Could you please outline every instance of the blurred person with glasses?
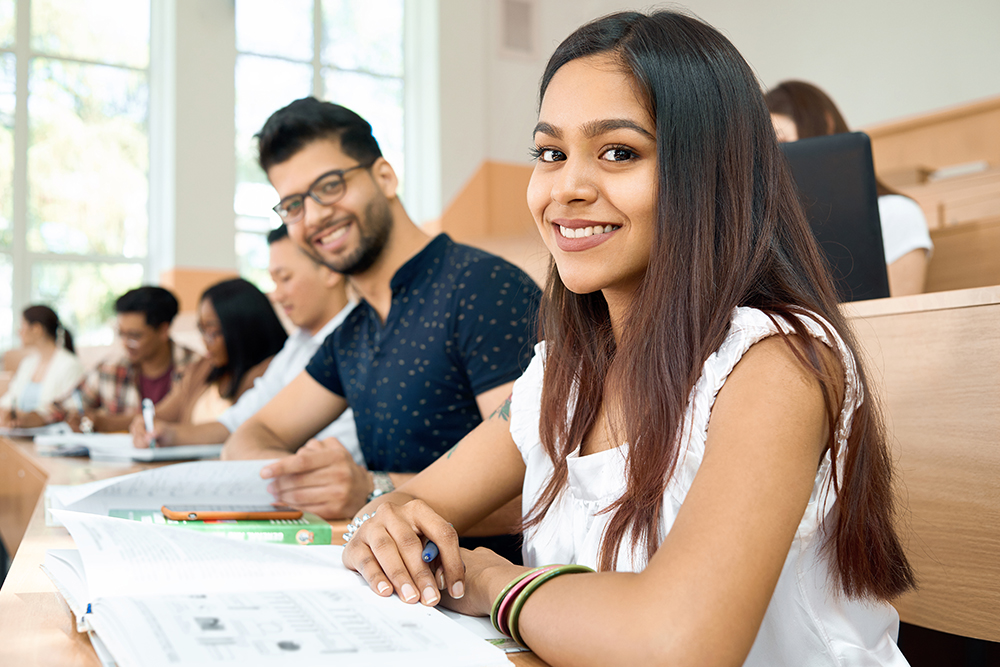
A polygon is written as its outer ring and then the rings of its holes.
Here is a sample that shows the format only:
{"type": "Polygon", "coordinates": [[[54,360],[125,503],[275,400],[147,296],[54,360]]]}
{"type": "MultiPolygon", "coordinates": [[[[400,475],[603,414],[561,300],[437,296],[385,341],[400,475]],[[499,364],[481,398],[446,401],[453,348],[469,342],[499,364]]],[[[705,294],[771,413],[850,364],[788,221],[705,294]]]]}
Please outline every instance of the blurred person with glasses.
{"type": "MultiPolygon", "coordinates": [[[[269,271],[276,287],[269,297],[297,329],[290,334],[279,352],[274,356],[263,375],[229,408],[214,421],[195,424],[169,424],[157,419],[152,432],[147,432],[141,419],[134,419],[132,431],[136,447],[148,447],[154,437],[158,446],[222,443],[299,374],[332,331],[341,324],[357,302],[349,300],[344,277],[321,264],[301,250],[289,237],[286,225],[282,224],[268,234],[269,256],[269,271]]],[[[318,439],[335,438],[344,446],[359,465],[364,465],[351,410],[347,410],[316,435],[318,439]]],[[[205,335],[212,335],[217,331],[203,326],[205,335]]]]}
{"type": "Polygon", "coordinates": [[[188,368],[202,357],[195,352],[171,339],[170,327],[179,309],[177,298],[169,291],[158,286],[144,286],[128,291],[116,300],[116,335],[122,345],[122,351],[100,363],[86,374],[77,389],[44,409],[32,414],[28,426],[65,421],[76,429],[93,430],[101,432],[127,431],[134,415],[140,413],[143,398],[150,398],[155,404],[160,402],[181,379],[188,368]]]}
{"type": "MultiPolygon", "coordinates": [[[[156,407],[156,418],[153,435],[166,426],[179,427],[213,423],[263,376],[272,359],[286,341],[287,334],[267,296],[251,283],[241,278],[222,281],[206,289],[199,300],[197,325],[206,349],[206,356],[190,367],[182,379],[156,407]]],[[[143,415],[139,414],[132,419],[130,430],[138,446],[148,445],[143,415]]],[[[159,445],[178,444],[158,441],[159,445]]]]}
{"type": "MultiPolygon", "coordinates": [[[[304,97],[273,113],[258,135],[259,161],[280,198],[275,210],[300,248],[320,263],[345,276],[361,301],[327,339],[302,373],[232,434],[223,452],[224,458],[282,458],[261,470],[277,500],[332,519],[352,517],[368,500],[403,483],[449,450],[502,403],[531,358],[540,292],[533,280],[512,264],[481,250],[454,243],[445,233],[431,238],[409,218],[397,193],[397,174],[383,156],[367,121],[343,106],[304,97]],[[348,408],[353,408],[358,437],[367,468],[359,466],[336,438],[315,439],[318,431],[348,408]]],[[[518,500],[473,530],[475,535],[499,537],[490,544],[516,556],[520,548],[509,534],[521,519],[518,500]]]]}

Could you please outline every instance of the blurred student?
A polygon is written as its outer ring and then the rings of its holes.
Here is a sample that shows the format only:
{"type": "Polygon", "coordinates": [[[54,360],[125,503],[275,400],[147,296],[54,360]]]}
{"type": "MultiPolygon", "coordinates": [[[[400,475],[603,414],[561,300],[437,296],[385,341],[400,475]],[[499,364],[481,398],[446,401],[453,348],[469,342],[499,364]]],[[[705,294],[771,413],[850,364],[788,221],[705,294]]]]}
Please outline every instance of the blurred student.
{"type": "MultiPolygon", "coordinates": [[[[215,421],[186,425],[165,423],[157,419],[153,433],[148,433],[141,418],[134,419],[132,429],[137,447],[146,447],[154,436],[159,446],[222,443],[245,421],[255,413],[302,371],[325,339],[344,319],[354,304],[349,301],[344,278],[305,254],[289,237],[286,225],[282,225],[270,232],[267,238],[270,252],[270,274],[275,284],[273,298],[299,329],[290,335],[281,350],[274,357],[264,373],[238,400],[215,421]]],[[[336,438],[348,451],[360,466],[364,461],[359,446],[352,413],[349,409],[320,432],[316,438],[336,438]]]]}
{"type": "Polygon", "coordinates": [[[182,377],[190,365],[200,359],[199,354],[170,339],[170,326],[179,309],[177,299],[170,291],[158,286],[143,286],[126,292],[115,303],[117,336],[122,342],[124,351],[103,362],[84,376],[82,383],[72,393],[53,403],[50,407],[31,414],[28,425],[33,426],[66,420],[75,428],[90,428],[99,432],[127,431],[133,417],[139,412],[143,398],[150,398],[155,404],[161,401],[182,377]]]}
{"type": "Polygon", "coordinates": [[[63,326],[57,314],[49,306],[35,305],[24,309],[18,334],[28,353],[21,361],[6,393],[0,399],[0,425],[13,427],[19,425],[18,415],[46,408],[53,401],[65,395],[77,386],[84,373],[83,367],[75,353],[72,336],[63,326]]]}
{"type": "MultiPolygon", "coordinates": [[[[914,200],[891,189],[876,177],[876,185],[886,263],[891,296],[923,293],[929,256],[933,248],[925,217],[919,205],[914,200]]],[[[784,142],[819,136],[850,132],[846,122],[831,98],[816,86],[805,82],[790,80],[779,84],[765,94],[765,98],[779,141],[784,142]]]]}
{"type": "MultiPolygon", "coordinates": [[[[241,278],[235,278],[212,285],[201,296],[198,311],[198,327],[206,347],[206,355],[189,369],[184,377],[156,407],[156,417],[163,422],[180,425],[192,425],[213,423],[242,396],[266,370],[272,358],[284,345],[287,335],[268,298],[253,284],[241,278]]],[[[143,417],[140,413],[133,418],[130,430],[135,437],[143,431],[143,417]]]]}

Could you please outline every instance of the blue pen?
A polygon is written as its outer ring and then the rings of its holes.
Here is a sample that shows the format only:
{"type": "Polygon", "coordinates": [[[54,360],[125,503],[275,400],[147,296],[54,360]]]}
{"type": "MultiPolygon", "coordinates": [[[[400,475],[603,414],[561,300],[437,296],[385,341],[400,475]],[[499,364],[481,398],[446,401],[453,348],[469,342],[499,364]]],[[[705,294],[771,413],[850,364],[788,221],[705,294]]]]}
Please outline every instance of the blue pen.
{"type": "Polygon", "coordinates": [[[429,563],[438,557],[439,553],[438,547],[436,545],[433,541],[428,541],[423,550],[421,555],[422,559],[425,563],[429,563]]]}

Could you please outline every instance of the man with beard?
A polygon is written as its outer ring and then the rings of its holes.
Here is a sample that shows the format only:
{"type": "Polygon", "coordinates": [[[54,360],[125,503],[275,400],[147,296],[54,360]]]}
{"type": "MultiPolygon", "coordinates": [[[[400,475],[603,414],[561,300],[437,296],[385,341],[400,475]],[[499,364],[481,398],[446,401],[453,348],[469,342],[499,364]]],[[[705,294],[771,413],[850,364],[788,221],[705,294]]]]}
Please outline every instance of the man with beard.
{"type": "MultiPolygon", "coordinates": [[[[454,243],[446,234],[431,238],[411,221],[397,195],[397,176],[372,137],[370,125],[354,112],[334,104],[305,97],[274,113],[258,135],[260,163],[281,200],[274,210],[287,225],[290,237],[317,261],[346,276],[362,300],[320,348],[304,371],[232,435],[225,446],[224,458],[280,458],[262,469],[276,500],[331,518],[350,517],[372,498],[393,489],[444,454],[494,410],[498,408],[529,361],[535,340],[535,321],[540,291],[524,272],[505,261],[480,250],[454,243]],[[368,468],[359,467],[336,438],[317,440],[311,437],[350,406],[354,411],[358,437],[368,468]]],[[[515,503],[477,528],[476,535],[500,535],[519,521],[520,505],[515,503]]]]}

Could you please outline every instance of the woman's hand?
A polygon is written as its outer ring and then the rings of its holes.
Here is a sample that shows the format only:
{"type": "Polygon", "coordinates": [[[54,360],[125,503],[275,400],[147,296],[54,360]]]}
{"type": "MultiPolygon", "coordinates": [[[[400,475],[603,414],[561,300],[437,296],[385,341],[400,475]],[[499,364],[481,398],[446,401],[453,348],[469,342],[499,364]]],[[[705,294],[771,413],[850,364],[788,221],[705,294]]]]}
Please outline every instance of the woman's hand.
{"type": "Polygon", "coordinates": [[[133,419],[129,427],[129,432],[133,438],[134,447],[139,448],[148,448],[153,439],[155,438],[158,446],[171,446],[174,444],[173,439],[173,432],[167,424],[159,420],[154,420],[154,427],[152,432],[146,431],[144,418],[142,414],[137,414],[133,419]]]}
{"type": "Polygon", "coordinates": [[[453,527],[421,500],[413,500],[401,506],[388,502],[378,506],[376,513],[361,526],[345,548],[343,559],[346,566],[361,573],[372,589],[384,597],[396,592],[407,603],[420,602],[431,607],[441,602],[448,608],[470,615],[488,615],[495,597],[504,586],[527,568],[514,565],[491,550],[480,548],[473,551],[459,548],[457,534],[453,527]],[[435,541],[439,552],[438,558],[426,564],[420,556],[427,540],[435,541]]]}
{"type": "Polygon", "coordinates": [[[456,599],[447,594],[443,596],[442,605],[457,612],[474,616],[489,616],[493,602],[501,590],[511,581],[530,568],[515,565],[489,549],[480,547],[472,551],[460,548],[460,553],[466,567],[465,576],[465,594],[461,599],[456,599]]]}
{"type": "Polygon", "coordinates": [[[446,590],[452,598],[461,599],[465,594],[465,566],[459,550],[457,533],[452,525],[443,519],[423,501],[413,500],[401,506],[388,502],[378,506],[376,513],[361,526],[345,547],[343,561],[346,566],[359,572],[374,591],[383,596],[388,596],[395,592],[407,603],[421,602],[431,607],[441,601],[441,590],[446,590]],[[429,565],[420,558],[426,540],[433,540],[438,547],[439,557],[429,565]]]}

